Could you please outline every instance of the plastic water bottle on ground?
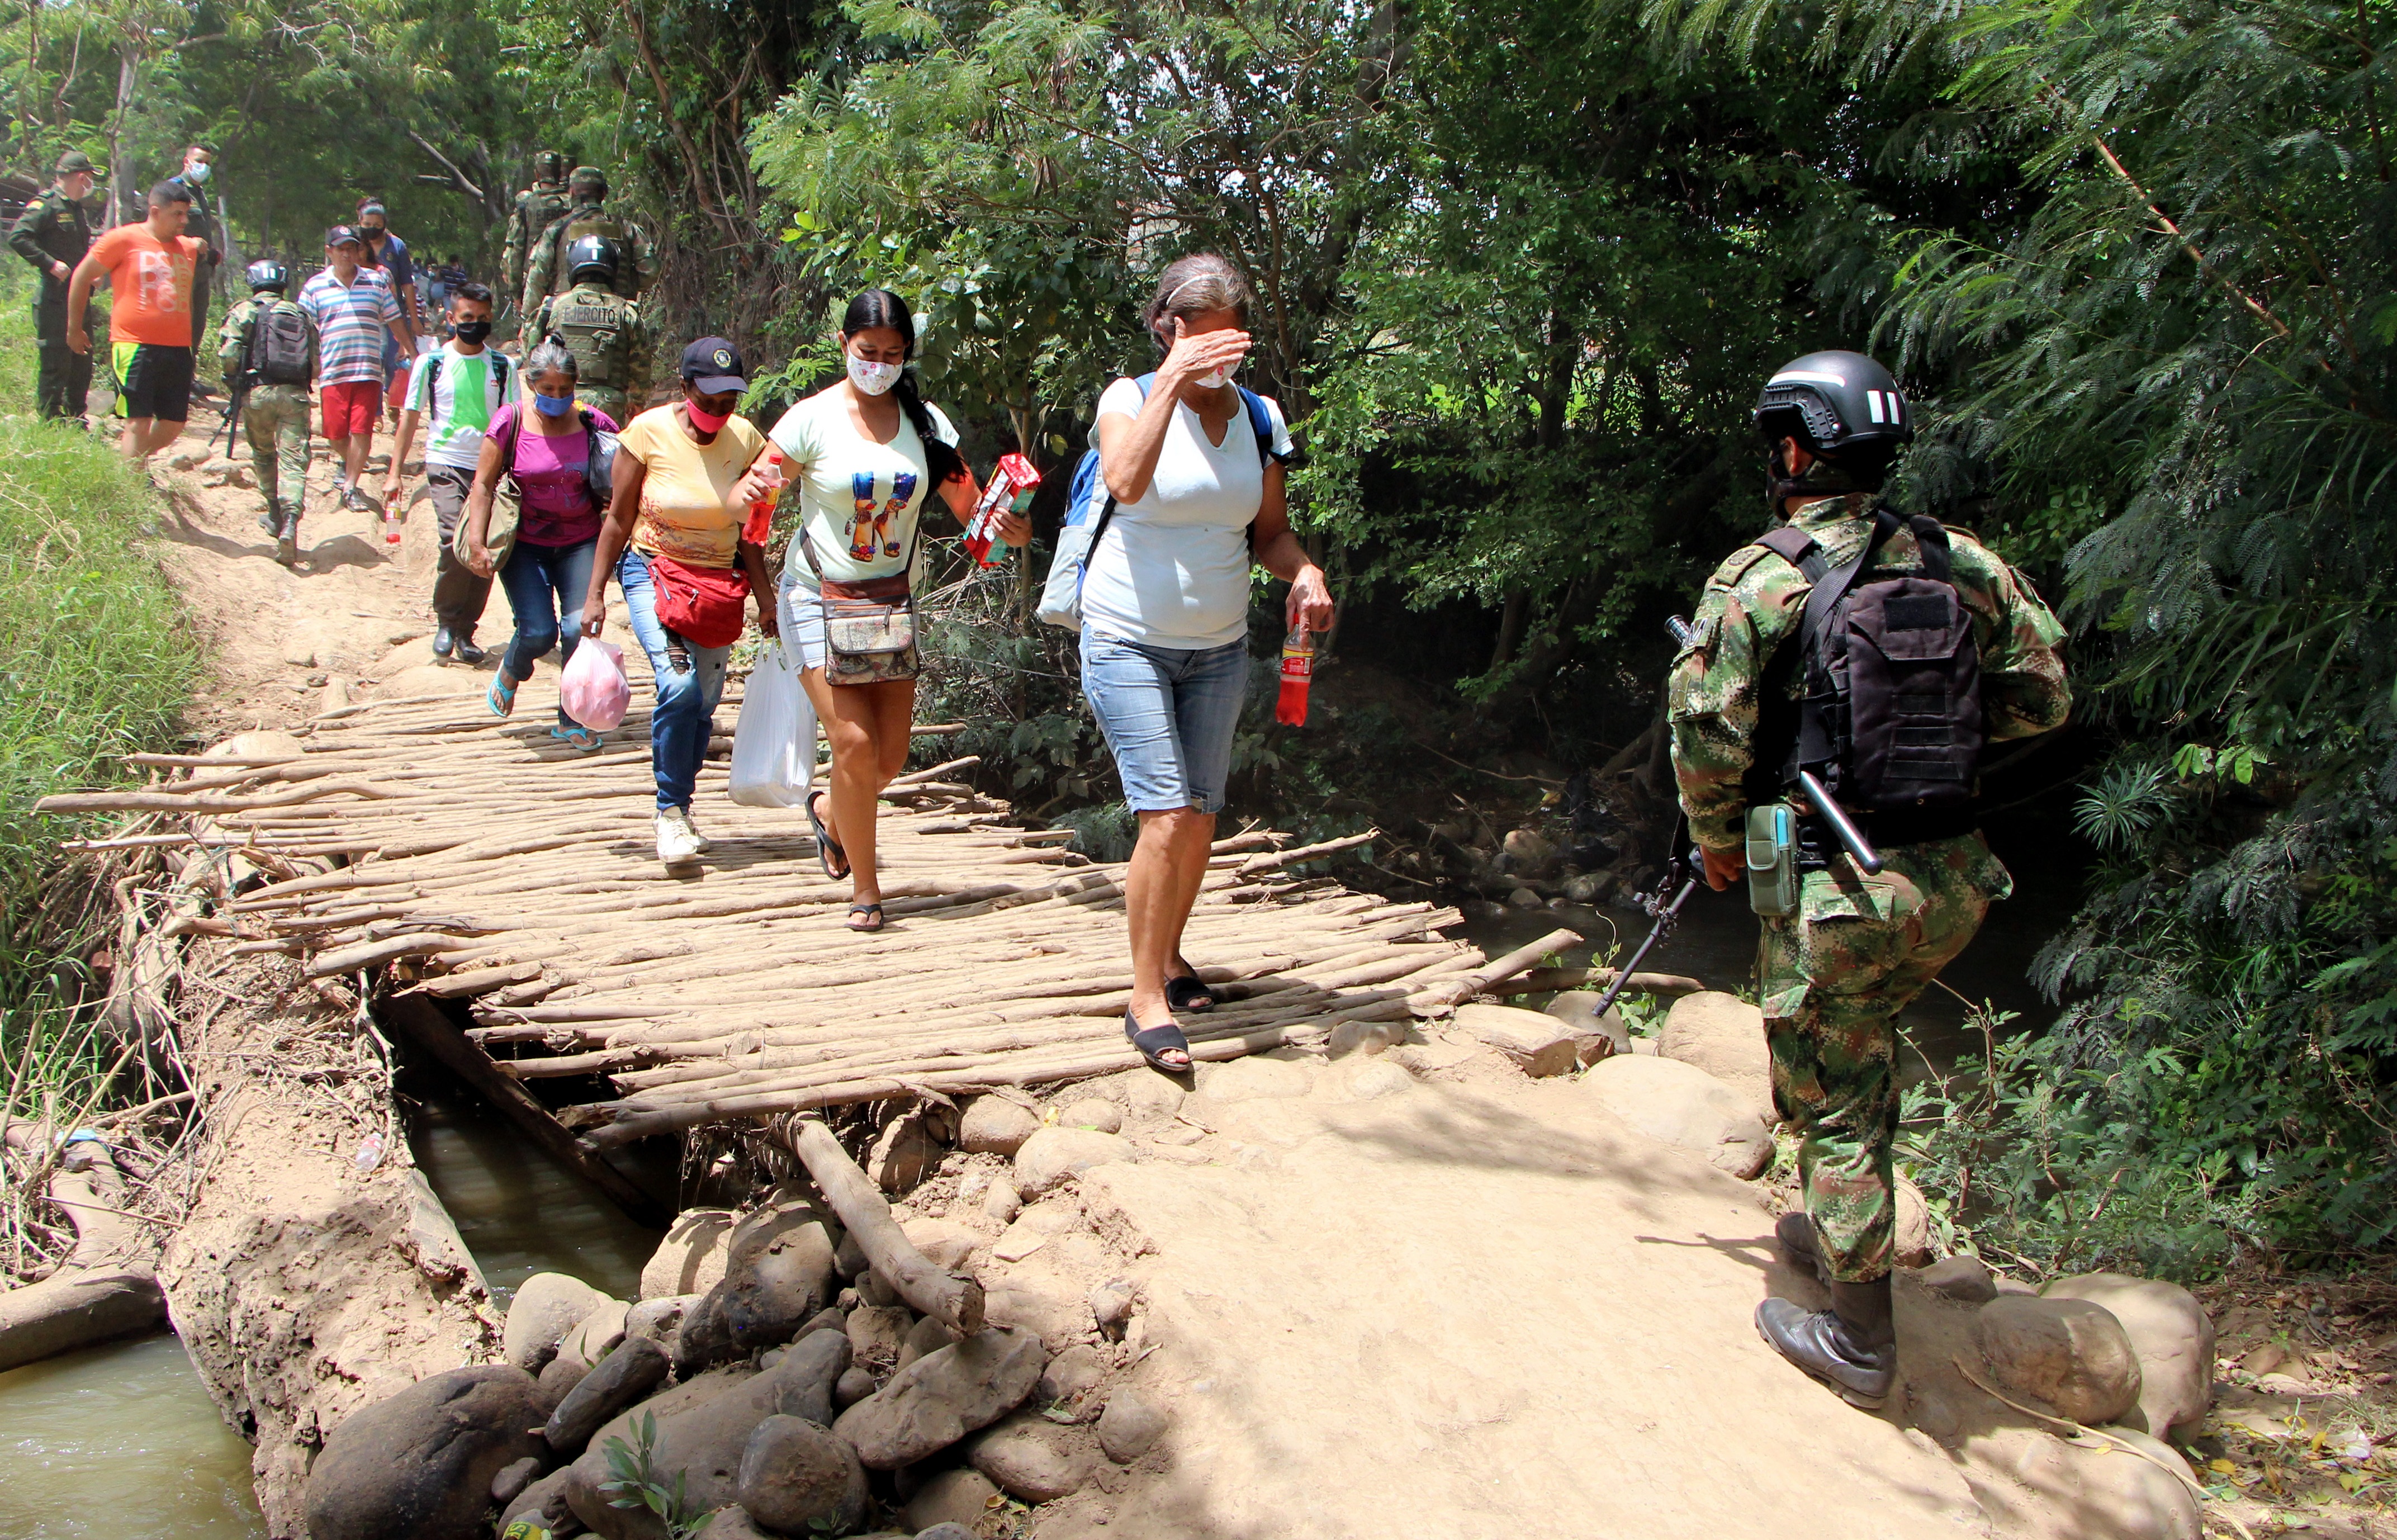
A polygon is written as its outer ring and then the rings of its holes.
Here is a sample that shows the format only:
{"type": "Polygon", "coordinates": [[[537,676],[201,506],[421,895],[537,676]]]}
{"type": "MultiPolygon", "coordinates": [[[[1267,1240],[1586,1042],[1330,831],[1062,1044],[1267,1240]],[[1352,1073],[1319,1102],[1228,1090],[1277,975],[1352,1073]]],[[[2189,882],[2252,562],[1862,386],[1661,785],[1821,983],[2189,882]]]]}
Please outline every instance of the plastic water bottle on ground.
{"type": "Polygon", "coordinates": [[[1287,635],[1282,651],[1280,669],[1280,687],[1275,715],[1278,722],[1293,727],[1306,724],[1312,667],[1313,647],[1310,636],[1303,624],[1292,628],[1287,635]]]}

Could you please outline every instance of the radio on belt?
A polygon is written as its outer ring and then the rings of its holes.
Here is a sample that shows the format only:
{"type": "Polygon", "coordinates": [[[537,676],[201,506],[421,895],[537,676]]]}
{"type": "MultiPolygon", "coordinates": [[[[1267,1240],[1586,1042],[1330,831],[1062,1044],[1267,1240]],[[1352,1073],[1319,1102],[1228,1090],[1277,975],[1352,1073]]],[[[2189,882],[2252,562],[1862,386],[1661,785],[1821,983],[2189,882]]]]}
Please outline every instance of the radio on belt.
{"type": "Polygon", "coordinates": [[[1021,454],[1002,455],[969,522],[964,539],[965,547],[979,566],[996,565],[992,553],[998,542],[998,524],[1005,514],[1027,515],[1041,479],[1035,466],[1021,454]]]}

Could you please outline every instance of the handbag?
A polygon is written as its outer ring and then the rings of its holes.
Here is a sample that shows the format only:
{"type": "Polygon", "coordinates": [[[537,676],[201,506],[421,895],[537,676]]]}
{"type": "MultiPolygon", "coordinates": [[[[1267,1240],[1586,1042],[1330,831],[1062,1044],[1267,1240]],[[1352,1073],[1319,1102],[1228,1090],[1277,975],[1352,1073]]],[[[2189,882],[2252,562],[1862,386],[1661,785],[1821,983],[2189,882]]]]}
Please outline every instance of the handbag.
{"type": "MultiPolygon", "coordinates": [[[[825,680],[834,685],[852,685],[915,679],[920,671],[914,597],[909,571],[904,569],[891,577],[847,583],[825,580],[812,551],[811,541],[803,528],[800,537],[801,550],[817,583],[826,637],[825,680]]],[[[915,541],[910,539],[908,564],[912,568],[915,541]]]]}
{"type": "Polygon", "coordinates": [[[738,567],[720,569],[695,567],[658,554],[646,555],[652,586],[656,617],[662,626],[699,648],[725,648],[739,638],[744,626],[750,588],[747,574],[738,567]]]}
{"type": "MultiPolygon", "coordinates": [[[[506,565],[511,557],[521,522],[521,510],[513,478],[503,473],[493,491],[484,543],[491,556],[494,571],[506,565]]],[[[462,516],[453,529],[449,543],[453,556],[462,564],[468,559],[468,519],[462,516]]]]}

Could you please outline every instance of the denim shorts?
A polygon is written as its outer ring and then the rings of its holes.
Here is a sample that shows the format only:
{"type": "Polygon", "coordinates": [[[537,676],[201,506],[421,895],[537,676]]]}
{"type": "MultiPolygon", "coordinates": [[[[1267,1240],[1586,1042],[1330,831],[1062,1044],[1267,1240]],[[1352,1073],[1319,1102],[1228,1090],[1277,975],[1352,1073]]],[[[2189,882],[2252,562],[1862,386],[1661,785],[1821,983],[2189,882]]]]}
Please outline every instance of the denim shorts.
{"type": "Polygon", "coordinates": [[[1212,815],[1222,810],[1249,669],[1245,641],[1202,649],[1161,648],[1093,633],[1086,628],[1081,635],[1082,687],[1117,763],[1127,803],[1134,812],[1188,808],[1212,815]]]}
{"type": "Polygon", "coordinates": [[[785,653],[802,670],[825,667],[827,648],[820,590],[798,583],[787,570],[781,575],[777,589],[778,621],[785,653]]]}

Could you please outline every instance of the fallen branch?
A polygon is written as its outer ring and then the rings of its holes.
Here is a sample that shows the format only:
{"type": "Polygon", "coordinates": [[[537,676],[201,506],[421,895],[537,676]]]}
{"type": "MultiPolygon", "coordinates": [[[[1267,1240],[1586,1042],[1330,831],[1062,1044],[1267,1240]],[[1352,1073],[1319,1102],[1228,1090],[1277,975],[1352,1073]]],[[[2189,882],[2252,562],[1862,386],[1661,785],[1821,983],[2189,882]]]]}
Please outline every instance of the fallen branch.
{"type": "Polygon", "coordinates": [[[1581,944],[1579,932],[1560,929],[1508,954],[1478,970],[1411,998],[1410,1002],[1418,1015],[1434,1015],[1464,1002],[1533,966],[1545,957],[1581,944]]]}
{"type": "MultiPolygon", "coordinates": [[[[1606,968],[1536,969],[1493,986],[1488,992],[1503,995],[1567,991],[1613,984],[1617,970],[1606,968]]],[[[1708,986],[1697,979],[1681,975],[1642,971],[1631,973],[1626,986],[1627,991],[1656,994],[1686,994],[1705,991],[1708,986]]]]}
{"type": "Polygon", "coordinates": [[[938,1269],[909,1242],[875,1185],[848,1155],[826,1125],[817,1119],[801,1120],[787,1141],[879,1278],[919,1313],[931,1316],[964,1336],[980,1332],[984,1325],[984,1294],[979,1281],[938,1269]]]}

